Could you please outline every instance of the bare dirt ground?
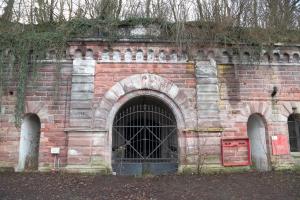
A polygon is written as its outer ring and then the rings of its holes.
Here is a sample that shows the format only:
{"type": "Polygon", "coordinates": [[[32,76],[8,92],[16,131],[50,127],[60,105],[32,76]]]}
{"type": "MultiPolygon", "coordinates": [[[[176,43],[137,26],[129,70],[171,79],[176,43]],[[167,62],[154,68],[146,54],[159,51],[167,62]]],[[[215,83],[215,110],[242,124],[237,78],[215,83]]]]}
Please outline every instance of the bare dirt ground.
{"type": "Polygon", "coordinates": [[[135,199],[144,200],[149,199],[156,200],[179,200],[192,199],[190,200],[203,199],[208,200],[212,199],[225,200],[230,199],[234,200],[236,199],[263,200],[267,199],[278,200],[300,200],[300,172],[279,172],[257,173],[259,172],[207,175],[174,175],[136,178],[132,177],[108,176],[58,173],[0,173],[0,200],[13,200],[24,199],[28,200],[43,199],[47,200],[58,199],[83,200],[106,199],[135,199]]]}

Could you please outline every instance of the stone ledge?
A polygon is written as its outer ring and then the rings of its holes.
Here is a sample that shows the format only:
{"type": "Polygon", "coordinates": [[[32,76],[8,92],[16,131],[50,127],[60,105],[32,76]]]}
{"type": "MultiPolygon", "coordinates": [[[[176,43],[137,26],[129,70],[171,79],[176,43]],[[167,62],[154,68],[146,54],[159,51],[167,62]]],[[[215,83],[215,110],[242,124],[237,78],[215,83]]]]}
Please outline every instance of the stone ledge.
{"type": "Polygon", "coordinates": [[[191,62],[187,61],[167,61],[169,60],[163,61],[146,61],[148,60],[142,61],[134,61],[136,60],[128,61],[123,60],[119,61],[115,61],[109,60],[110,61],[97,60],[97,64],[175,64],[177,65],[188,64],[191,62]]]}
{"type": "Polygon", "coordinates": [[[198,128],[196,129],[187,129],[183,131],[186,132],[191,131],[194,132],[223,132],[224,130],[224,128],[198,128]]]}
{"type": "Polygon", "coordinates": [[[58,64],[56,63],[65,64],[72,64],[73,62],[73,60],[69,59],[64,59],[60,60],[56,59],[47,59],[45,60],[40,60],[36,61],[39,63],[48,64],[58,64]]]}
{"type": "Polygon", "coordinates": [[[69,132],[75,133],[90,132],[108,132],[107,130],[103,129],[95,129],[83,128],[85,129],[81,128],[66,128],[68,129],[64,129],[64,132],[70,133],[69,132]]]}

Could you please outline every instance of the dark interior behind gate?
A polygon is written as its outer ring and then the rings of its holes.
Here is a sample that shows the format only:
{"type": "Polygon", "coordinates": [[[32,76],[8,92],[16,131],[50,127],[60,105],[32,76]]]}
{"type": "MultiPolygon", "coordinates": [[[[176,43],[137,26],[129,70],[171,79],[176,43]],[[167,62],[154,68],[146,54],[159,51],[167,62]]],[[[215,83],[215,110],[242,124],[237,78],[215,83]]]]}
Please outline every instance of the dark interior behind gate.
{"type": "Polygon", "coordinates": [[[177,127],[175,118],[170,108],[161,101],[152,97],[144,96],[132,99],[122,107],[115,117],[113,126],[112,157],[112,163],[113,171],[120,175],[131,175],[154,174],[156,175],[169,173],[177,171],[178,163],[177,127]]]}

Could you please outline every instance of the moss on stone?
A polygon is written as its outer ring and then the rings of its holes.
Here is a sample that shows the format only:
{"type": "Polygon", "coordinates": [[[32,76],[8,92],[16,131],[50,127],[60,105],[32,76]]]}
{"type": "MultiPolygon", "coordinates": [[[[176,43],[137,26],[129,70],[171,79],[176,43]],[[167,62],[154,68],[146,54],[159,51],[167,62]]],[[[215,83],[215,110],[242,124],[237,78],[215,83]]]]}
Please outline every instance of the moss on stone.
{"type": "Polygon", "coordinates": [[[248,166],[244,166],[228,167],[224,167],[220,165],[214,164],[215,165],[209,164],[211,165],[204,165],[198,173],[197,169],[197,165],[185,165],[180,167],[179,172],[181,174],[197,174],[197,173],[203,174],[207,174],[224,173],[232,173],[245,172],[250,171],[250,167],[248,166]]]}
{"type": "Polygon", "coordinates": [[[14,172],[14,168],[12,167],[0,167],[0,172],[14,172]]]}

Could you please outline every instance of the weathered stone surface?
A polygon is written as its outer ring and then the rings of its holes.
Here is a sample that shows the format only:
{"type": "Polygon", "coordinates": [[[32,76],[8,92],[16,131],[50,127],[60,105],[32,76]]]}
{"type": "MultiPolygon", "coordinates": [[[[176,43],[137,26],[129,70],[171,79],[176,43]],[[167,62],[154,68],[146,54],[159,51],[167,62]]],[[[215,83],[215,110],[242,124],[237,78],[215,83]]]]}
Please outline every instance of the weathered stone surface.
{"type": "Polygon", "coordinates": [[[219,109],[218,105],[214,103],[200,103],[198,106],[199,111],[201,110],[205,110],[218,111],[219,109]]]}
{"type": "Polygon", "coordinates": [[[109,61],[110,59],[109,52],[103,52],[102,55],[101,59],[102,57],[102,61],[109,61]]]}
{"type": "Polygon", "coordinates": [[[90,102],[83,101],[79,101],[73,100],[70,104],[70,106],[71,110],[76,109],[91,109],[92,107],[92,103],[90,102]]]}
{"type": "Polygon", "coordinates": [[[205,76],[206,77],[201,77],[197,78],[197,83],[200,84],[218,84],[218,79],[216,78],[205,76]]]}
{"type": "Polygon", "coordinates": [[[216,66],[212,65],[210,64],[212,63],[201,62],[197,62],[196,65],[196,75],[198,78],[201,77],[216,77],[217,75],[217,70],[216,66]]]}
{"type": "Polygon", "coordinates": [[[119,97],[125,94],[125,92],[121,84],[119,83],[115,84],[111,89],[111,91],[115,93],[117,97],[119,97]]]}
{"type": "Polygon", "coordinates": [[[153,51],[148,51],[147,58],[148,63],[149,62],[153,62],[155,60],[155,56],[153,51]]]}
{"type": "Polygon", "coordinates": [[[76,101],[79,100],[91,100],[93,97],[93,93],[89,92],[72,92],[71,97],[71,99],[76,101]]]}
{"type": "Polygon", "coordinates": [[[124,58],[126,63],[127,62],[131,62],[132,60],[132,52],[127,50],[125,53],[124,58]]]}
{"type": "Polygon", "coordinates": [[[72,83],[92,83],[93,85],[94,81],[94,76],[86,75],[73,75],[72,78],[72,83]]]}
{"type": "Polygon", "coordinates": [[[90,109],[78,109],[74,110],[76,109],[72,110],[71,109],[70,116],[73,119],[91,119],[92,117],[92,110],[90,109]]]}
{"type": "Polygon", "coordinates": [[[73,83],[72,86],[72,92],[91,92],[91,94],[94,90],[94,84],[90,83],[73,83]]]}
{"type": "Polygon", "coordinates": [[[218,92],[218,85],[214,84],[208,84],[204,85],[197,85],[197,91],[198,93],[205,92],[218,92]]]}
{"type": "Polygon", "coordinates": [[[136,54],[136,61],[139,62],[144,61],[144,55],[142,51],[138,51],[136,54]]]}
{"type": "Polygon", "coordinates": [[[90,127],[91,125],[91,120],[89,119],[77,119],[71,118],[70,121],[70,127],[90,127]]]}
{"type": "Polygon", "coordinates": [[[74,65],[73,72],[75,74],[89,74],[93,75],[94,73],[94,67],[90,66],[85,66],[79,65],[81,66],[77,66],[75,67],[74,65]]]}
{"type": "Polygon", "coordinates": [[[121,62],[121,56],[120,51],[114,51],[113,54],[113,61],[119,62],[120,60],[121,62]]]}

